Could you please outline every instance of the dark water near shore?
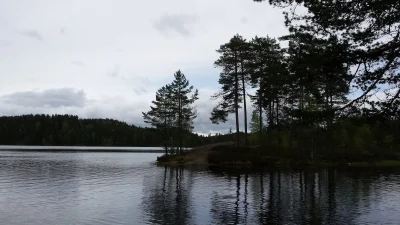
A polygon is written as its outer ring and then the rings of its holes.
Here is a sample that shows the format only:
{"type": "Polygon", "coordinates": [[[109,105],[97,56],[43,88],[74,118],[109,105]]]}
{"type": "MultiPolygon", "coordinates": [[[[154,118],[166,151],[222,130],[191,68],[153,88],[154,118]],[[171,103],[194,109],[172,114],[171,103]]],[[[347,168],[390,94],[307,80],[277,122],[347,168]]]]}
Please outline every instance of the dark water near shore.
{"type": "Polygon", "coordinates": [[[63,153],[0,151],[0,224],[14,225],[33,224],[57,224],[61,225],[74,224],[243,224],[400,224],[400,172],[356,171],[351,172],[328,170],[317,172],[279,172],[244,174],[232,174],[156,167],[152,163],[159,154],[153,153],[63,153]]]}

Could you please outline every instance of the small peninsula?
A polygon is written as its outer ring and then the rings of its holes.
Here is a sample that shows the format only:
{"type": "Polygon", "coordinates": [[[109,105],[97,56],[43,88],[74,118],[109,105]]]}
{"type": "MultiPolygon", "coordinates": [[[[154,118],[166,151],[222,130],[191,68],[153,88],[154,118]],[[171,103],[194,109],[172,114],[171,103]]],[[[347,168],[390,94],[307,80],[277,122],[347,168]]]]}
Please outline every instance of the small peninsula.
{"type": "Polygon", "coordinates": [[[314,169],[335,167],[364,168],[392,168],[396,167],[400,168],[400,154],[393,158],[374,158],[373,156],[356,159],[346,158],[346,155],[342,155],[341,159],[334,159],[330,160],[324,157],[320,157],[317,159],[312,159],[299,156],[289,155],[285,156],[276,154],[272,151],[259,146],[238,146],[233,142],[224,142],[197,147],[177,155],[164,155],[157,158],[157,165],[161,166],[176,167],[197,167],[215,169],[252,169],[314,169]]]}

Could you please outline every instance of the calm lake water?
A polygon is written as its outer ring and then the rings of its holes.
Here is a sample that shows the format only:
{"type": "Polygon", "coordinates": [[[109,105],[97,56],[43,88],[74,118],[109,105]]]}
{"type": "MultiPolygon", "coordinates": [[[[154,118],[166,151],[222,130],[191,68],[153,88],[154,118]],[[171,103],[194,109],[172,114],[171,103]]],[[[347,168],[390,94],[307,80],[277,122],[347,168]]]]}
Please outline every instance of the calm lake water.
{"type": "Polygon", "coordinates": [[[117,152],[115,151],[122,152],[164,152],[164,148],[160,147],[115,147],[93,146],[35,146],[9,145],[0,145],[0,151],[3,150],[26,150],[49,151],[94,151],[99,152],[97,151],[110,152],[117,152]]]}
{"type": "Polygon", "coordinates": [[[102,224],[270,224],[400,224],[400,172],[355,171],[351,172],[328,170],[317,172],[272,172],[244,174],[230,174],[199,170],[167,169],[151,164],[160,153],[88,153],[0,151],[0,224],[15,225],[34,224],[32,225],[102,224]]]}

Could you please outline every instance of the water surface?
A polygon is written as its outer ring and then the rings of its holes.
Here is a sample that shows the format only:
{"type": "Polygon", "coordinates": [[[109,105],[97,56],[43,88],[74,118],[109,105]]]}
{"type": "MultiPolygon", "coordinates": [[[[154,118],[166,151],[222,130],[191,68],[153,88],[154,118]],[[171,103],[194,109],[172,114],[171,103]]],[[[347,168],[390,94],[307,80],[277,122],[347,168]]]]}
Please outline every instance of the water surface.
{"type": "Polygon", "coordinates": [[[23,150],[28,151],[26,150],[41,151],[82,151],[89,152],[91,151],[96,152],[100,151],[105,152],[154,152],[163,153],[165,148],[161,147],[126,147],[104,146],[38,146],[16,145],[0,145],[0,150],[7,151],[14,150],[18,150],[22,151],[23,150]]]}
{"type": "Polygon", "coordinates": [[[400,219],[400,172],[358,171],[344,171],[326,170],[318,172],[272,172],[241,174],[232,174],[198,170],[168,169],[151,164],[159,154],[153,153],[100,153],[76,152],[78,153],[0,151],[0,224],[18,225],[29,224],[39,225],[46,224],[89,224],[230,224],[397,224],[400,219]]]}

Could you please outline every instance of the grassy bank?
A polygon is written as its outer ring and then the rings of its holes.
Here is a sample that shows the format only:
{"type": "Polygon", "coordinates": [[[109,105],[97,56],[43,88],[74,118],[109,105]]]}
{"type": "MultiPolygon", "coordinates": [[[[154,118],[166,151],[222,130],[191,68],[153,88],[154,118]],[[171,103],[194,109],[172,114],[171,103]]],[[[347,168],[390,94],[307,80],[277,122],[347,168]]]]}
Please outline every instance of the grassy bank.
{"type": "Polygon", "coordinates": [[[315,156],[310,153],[304,153],[304,151],[296,151],[284,149],[275,149],[252,146],[237,146],[232,143],[228,142],[211,145],[202,146],[178,155],[160,156],[157,160],[157,164],[163,166],[199,166],[211,168],[228,168],[251,169],[263,169],[267,168],[274,169],[312,169],[334,167],[354,167],[358,168],[367,167],[371,168],[375,167],[379,168],[384,167],[400,167],[400,158],[397,156],[392,156],[388,158],[377,157],[372,155],[361,155],[343,154],[339,155],[335,154],[330,154],[315,156]]]}

